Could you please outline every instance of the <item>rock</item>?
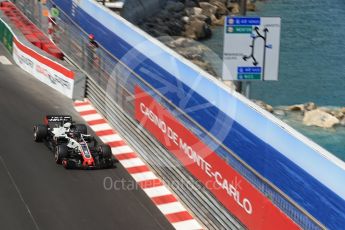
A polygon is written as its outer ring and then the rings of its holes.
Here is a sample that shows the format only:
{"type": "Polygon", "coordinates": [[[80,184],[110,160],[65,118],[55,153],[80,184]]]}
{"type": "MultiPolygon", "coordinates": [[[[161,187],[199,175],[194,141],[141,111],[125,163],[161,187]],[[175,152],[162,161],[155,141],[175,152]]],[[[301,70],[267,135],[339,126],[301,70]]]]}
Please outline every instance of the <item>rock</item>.
{"type": "Polygon", "coordinates": [[[266,110],[271,113],[273,113],[273,107],[270,105],[266,104],[266,110]]]}
{"type": "Polygon", "coordinates": [[[274,110],[273,113],[274,115],[281,116],[285,116],[286,114],[284,110],[274,110]]]}
{"type": "Polygon", "coordinates": [[[182,48],[176,50],[179,54],[183,56],[189,60],[197,60],[202,61],[203,54],[203,50],[198,48],[197,46],[193,46],[195,47],[184,48],[180,49],[182,48]]]}
{"type": "Polygon", "coordinates": [[[165,19],[169,19],[171,14],[170,13],[170,12],[164,9],[160,11],[156,16],[158,18],[165,19]]]}
{"type": "Polygon", "coordinates": [[[209,25],[211,25],[212,21],[210,17],[206,16],[201,14],[202,15],[193,15],[190,17],[190,21],[198,20],[203,21],[209,25]]]}
{"type": "Polygon", "coordinates": [[[314,110],[308,111],[307,111],[304,116],[303,121],[304,124],[308,126],[316,126],[324,128],[330,128],[337,124],[339,124],[340,121],[334,116],[319,109],[314,110]]]}
{"type": "Polygon", "coordinates": [[[260,100],[254,100],[252,101],[263,109],[271,113],[273,113],[273,107],[270,105],[260,100]]]}
{"type": "Polygon", "coordinates": [[[185,6],[188,7],[196,7],[198,5],[196,1],[192,0],[186,0],[185,2],[185,6]]]}
{"type": "Polygon", "coordinates": [[[158,30],[151,28],[144,31],[148,32],[147,33],[154,37],[159,37],[168,36],[168,34],[158,30]]]}
{"type": "Polygon", "coordinates": [[[256,11],[256,7],[255,3],[251,2],[247,2],[247,11],[256,11]]]}
{"type": "Polygon", "coordinates": [[[229,86],[230,90],[236,90],[236,87],[234,83],[233,82],[233,81],[224,80],[222,81],[224,85],[225,84],[228,88],[229,86]]]}
{"type": "Polygon", "coordinates": [[[231,12],[231,14],[239,14],[240,12],[240,7],[238,3],[230,3],[229,6],[230,7],[228,7],[231,12]]]}
{"type": "Polygon", "coordinates": [[[195,65],[199,66],[199,67],[207,72],[212,75],[216,77],[217,75],[215,71],[214,71],[212,67],[208,62],[197,60],[191,60],[195,65]]]}
{"type": "Polygon", "coordinates": [[[330,114],[332,113],[332,110],[328,107],[319,107],[318,109],[330,114]]]}
{"type": "Polygon", "coordinates": [[[342,126],[345,126],[345,118],[344,118],[342,119],[341,120],[339,124],[342,126]]]}
{"type": "MultiPolygon", "coordinates": [[[[184,30],[184,23],[181,22],[183,21],[175,20],[171,20],[169,21],[164,23],[164,25],[157,25],[157,27],[163,28],[168,30],[167,34],[168,33],[171,36],[177,36],[181,35],[184,30]]],[[[165,33],[165,30],[164,31],[165,33]]]]}
{"type": "Polygon", "coordinates": [[[288,105],[287,110],[292,111],[304,111],[305,109],[303,104],[298,104],[290,106],[289,107],[288,105]]]}
{"type": "Polygon", "coordinates": [[[185,36],[189,38],[198,40],[201,39],[209,38],[212,34],[212,32],[208,25],[208,24],[203,21],[197,20],[192,20],[194,21],[190,21],[190,23],[186,24],[185,29],[185,36]]]}
{"type": "Polygon", "coordinates": [[[166,4],[165,8],[167,11],[171,11],[178,12],[184,10],[185,7],[183,3],[179,2],[172,1],[168,1],[166,4]]]}
{"type": "Polygon", "coordinates": [[[193,10],[193,15],[202,15],[202,13],[203,9],[198,7],[194,7],[193,10]]]}
{"type": "Polygon", "coordinates": [[[173,12],[171,15],[170,21],[174,20],[175,21],[181,21],[182,18],[186,15],[184,11],[181,11],[177,12],[173,12]]]}
{"type": "Polygon", "coordinates": [[[215,25],[218,21],[217,17],[215,15],[211,15],[210,17],[211,21],[211,25],[215,25]]]}
{"type": "Polygon", "coordinates": [[[189,25],[188,23],[185,27],[185,32],[183,34],[184,37],[195,40],[196,39],[197,39],[194,29],[190,26],[189,25]]]}
{"type": "Polygon", "coordinates": [[[226,16],[222,16],[221,18],[213,22],[212,24],[216,26],[224,26],[226,16]]]}
{"type": "Polygon", "coordinates": [[[202,8],[202,14],[210,17],[213,15],[215,15],[217,11],[217,7],[207,2],[201,2],[199,3],[201,10],[202,8]]]}
{"type": "Polygon", "coordinates": [[[344,113],[339,110],[333,110],[335,111],[331,111],[330,114],[334,116],[338,119],[341,120],[343,117],[344,119],[344,113]]]}
{"type": "Polygon", "coordinates": [[[339,111],[343,113],[344,115],[345,113],[345,107],[342,108],[341,107],[339,111]]]}
{"type": "Polygon", "coordinates": [[[185,14],[189,17],[193,15],[194,13],[193,8],[186,8],[185,10],[185,14]]]}
{"type": "Polygon", "coordinates": [[[229,11],[226,6],[224,2],[217,0],[211,0],[210,3],[216,7],[217,7],[217,9],[215,13],[216,17],[218,18],[224,15],[228,15],[229,11]]]}
{"type": "Polygon", "coordinates": [[[178,38],[175,40],[171,42],[171,46],[172,45],[175,47],[184,47],[191,46],[191,44],[195,42],[194,40],[182,37],[181,37],[179,38],[178,38]]]}
{"type": "Polygon", "coordinates": [[[312,102],[307,102],[309,103],[305,103],[304,106],[304,110],[308,111],[315,110],[317,108],[316,104],[312,102]]]}
{"type": "Polygon", "coordinates": [[[188,23],[189,21],[190,20],[188,16],[184,16],[183,18],[182,16],[182,20],[184,23],[188,23]]]}
{"type": "MultiPolygon", "coordinates": [[[[158,40],[170,47],[170,42],[171,44],[174,40],[172,37],[168,36],[165,36],[157,38],[158,40]]],[[[173,47],[172,47],[170,48],[175,48],[173,47]]]]}
{"type": "Polygon", "coordinates": [[[228,1],[229,0],[209,0],[209,1],[211,4],[220,3],[224,5],[225,7],[226,5],[228,1]]]}

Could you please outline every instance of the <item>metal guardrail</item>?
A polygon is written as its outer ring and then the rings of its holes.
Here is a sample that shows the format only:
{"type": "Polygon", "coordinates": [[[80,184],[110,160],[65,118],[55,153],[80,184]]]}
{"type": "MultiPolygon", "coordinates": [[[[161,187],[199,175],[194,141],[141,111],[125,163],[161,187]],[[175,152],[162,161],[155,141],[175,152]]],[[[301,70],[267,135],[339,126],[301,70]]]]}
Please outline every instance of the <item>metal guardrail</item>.
{"type": "Polygon", "coordinates": [[[184,170],[181,164],[145,130],[132,118],[128,117],[127,112],[115,104],[113,100],[107,96],[104,92],[92,79],[88,79],[87,90],[87,97],[106,118],[122,135],[130,144],[133,149],[138,152],[145,162],[149,164],[152,169],[169,185],[177,185],[175,186],[170,186],[182,201],[196,216],[207,229],[243,229],[244,227],[222,207],[206,189],[184,170]]]}
{"type": "MultiPolygon", "coordinates": [[[[136,83],[150,88],[143,79],[101,47],[97,49],[97,53],[90,57],[91,52],[88,47],[88,41],[85,32],[75,24],[62,12],[57,24],[59,28],[53,37],[59,46],[73,61],[79,67],[88,73],[86,95],[119,132],[127,139],[129,143],[166,183],[184,185],[172,187],[174,191],[208,229],[239,229],[244,227],[213,197],[213,195],[194,179],[169,152],[136,122],[134,118],[133,89],[136,83]]],[[[214,138],[210,134],[168,101],[164,96],[156,92],[162,99],[161,103],[169,108],[173,108],[179,112],[183,118],[181,122],[209,135],[210,140],[222,147],[217,153],[230,165],[249,181],[266,196],[270,198],[273,203],[304,229],[325,229],[325,227],[281,191],[250,167],[228,148],[214,138]]],[[[17,4],[29,18],[38,23],[43,30],[47,27],[41,17],[31,13],[41,9],[41,4],[28,4],[23,0],[16,0],[17,4]]]]}

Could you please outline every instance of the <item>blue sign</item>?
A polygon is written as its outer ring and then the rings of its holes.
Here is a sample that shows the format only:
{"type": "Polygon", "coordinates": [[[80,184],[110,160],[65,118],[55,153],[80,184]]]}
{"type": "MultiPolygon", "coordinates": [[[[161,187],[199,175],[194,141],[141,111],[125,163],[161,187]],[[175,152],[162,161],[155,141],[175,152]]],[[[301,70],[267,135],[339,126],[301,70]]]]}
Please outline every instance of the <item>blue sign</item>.
{"type": "Polygon", "coordinates": [[[238,73],[241,74],[260,74],[261,72],[261,67],[238,67],[238,73]]]}
{"type": "Polygon", "coordinates": [[[227,20],[227,25],[251,26],[257,26],[261,24],[261,20],[260,17],[228,17],[227,20]]]}

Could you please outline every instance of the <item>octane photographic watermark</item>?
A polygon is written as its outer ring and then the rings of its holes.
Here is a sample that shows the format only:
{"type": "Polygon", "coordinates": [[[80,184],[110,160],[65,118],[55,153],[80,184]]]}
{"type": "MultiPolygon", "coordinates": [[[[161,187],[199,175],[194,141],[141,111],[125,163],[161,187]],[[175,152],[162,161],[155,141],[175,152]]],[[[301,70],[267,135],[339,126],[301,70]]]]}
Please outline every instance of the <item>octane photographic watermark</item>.
{"type": "MultiPolygon", "coordinates": [[[[199,125],[197,120],[196,122],[189,114],[204,113],[208,110],[216,111],[214,109],[219,103],[223,103],[224,98],[217,91],[213,91],[213,97],[212,101],[205,99],[207,92],[203,95],[198,96],[205,102],[192,103],[197,93],[202,87],[204,91],[205,78],[212,78],[213,81],[218,81],[207,72],[193,66],[191,62],[186,61],[178,54],[172,52],[168,54],[167,49],[160,44],[149,40],[145,40],[136,44],[131,50],[127,51],[113,68],[105,88],[107,95],[117,100],[117,104],[122,105],[124,110],[133,109],[127,112],[134,114],[139,109],[134,106],[136,98],[145,97],[143,94],[135,94],[133,86],[140,85],[151,85],[145,79],[150,79],[155,82],[154,88],[149,87],[145,87],[145,92],[153,97],[171,113],[186,127],[193,127],[188,129],[193,130],[201,142],[207,142],[211,150],[205,150],[198,142],[187,146],[198,151],[209,151],[211,155],[218,148],[220,143],[226,138],[232,128],[233,120],[228,119],[226,124],[218,122],[225,119],[223,112],[219,111],[212,114],[213,118],[209,120],[206,134],[204,128],[199,125]],[[183,83],[182,78],[186,76],[186,70],[181,70],[181,64],[191,70],[192,75],[188,76],[191,80],[186,88],[186,83],[183,83]],[[210,134],[218,140],[215,143],[209,136],[210,134]],[[169,94],[176,98],[174,101],[167,97],[169,94]],[[171,76],[182,81],[171,81],[171,76]],[[158,68],[150,66],[156,64],[158,68]],[[157,47],[154,49],[149,48],[153,46],[157,47]],[[148,56],[141,55],[143,53],[147,54],[148,56]],[[162,67],[162,71],[158,70],[162,67]]],[[[155,38],[182,55],[194,63],[198,63],[214,75],[221,76],[222,68],[222,61],[220,57],[204,45],[194,40],[181,37],[173,37],[166,36],[155,38]]],[[[110,100],[105,100],[105,109],[106,117],[111,117],[113,112],[110,100]]],[[[233,103],[228,105],[231,111],[236,111],[237,103],[235,99],[233,103]]],[[[165,141],[170,145],[176,144],[176,139],[169,139],[167,134],[165,141]]],[[[160,109],[155,115],[158,120],[163,116],[160,109]]],[[[156,106],[153,104],[146,105],[149,110],[156,106]]],[[[228,87],[226,90],[230,92],[234,91],[234,87],[228,87]]],[[[146,133],[144,126],[136,127],[146,133]]],[[[166,121],[162,120],[160,124],[164,125],[166,121]]],[[[149,117],[143,122],[149,122],[149,117]]],[[[171,166],[162,165],[166,168],[171,166]]],[[[202,157],[207,157],[204,153],[202,157]]]]}
{"type": "Polygon", "coordinates": [[[134,180],[121,178],[122,179],[115,179],[109,176],[103,179],[103,188],[107,191],[127,191],[142,190],[142,188],[148,188],[160,186],[166,186],[172,189],[173,190],[180,188],[192,190],[210,189],[215,190],[222,189],[215,181],[209,180],[203,185],[196,181],[190,181],[186,182],[174,181],[170,183],[164,183],[160,180],[146,180],[138,183],[134,180]]]}
{"type": "Polygon", "coordinates": [[[212,191],[223,190],[241,207],[249,214],[252,214],[253,210],[252,204],[250,200],[241,193],[242,188],[241,186],[242,180],[236,177],[231,181],[223,180],[222,182],[219,178],[215,180],[210,179],[206,181],[203,185],[195,180],[191,181],[184,182],[180,181],[176,181],[164,183],[160,180],[146,180],[138,183],[133,180],[127,179],[114,179],[110,177],[105,177],[103,181],[103,188],[108,191],[131,191],[140,190],[143,188],[151,188],[165,185],[174,191],[198,191],[206,189],[212,191]]]}

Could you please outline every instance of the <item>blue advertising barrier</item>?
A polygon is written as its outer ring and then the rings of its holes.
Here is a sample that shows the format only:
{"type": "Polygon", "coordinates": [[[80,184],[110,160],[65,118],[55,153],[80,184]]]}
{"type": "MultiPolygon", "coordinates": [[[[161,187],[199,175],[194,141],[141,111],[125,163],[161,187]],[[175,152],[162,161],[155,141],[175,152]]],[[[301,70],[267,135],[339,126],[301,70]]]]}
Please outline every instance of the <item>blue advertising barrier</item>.
{"type": "MultiPolygon", "coordinates": [[[[114,56],[127,66],[132,71],[125,76],[138,75],[160,94],[155,96],[158,100],[161,95],[209,133],[203,133],[189,122],[183,123],[206,143],[213,143],[208,134],[215,138],[244,161],[252,168],[278,188],[304,209],[327,227],[333,229],[341,229],[345,224],[345,188],[343,184],[345,180],[345,164],[329,153],[270,114],[264,111],[250,101],[235,92],[231,92],[212,77],[178,55],[125,20],[91,0],[70,1],[66,0],[55,0],[54,3],[87,33],[95,34],[97,41],[114,56]]],[[[212,148],[229,163],[232,163],[228,152],[214,144],[212,148]]],[[[134,95],[134,85],[127,85],[134,95]]],[[[174,109],[166,105],[175,115],[174,109]]],[[[257,188],[261,185],[253,183],[257,188]]]]}

